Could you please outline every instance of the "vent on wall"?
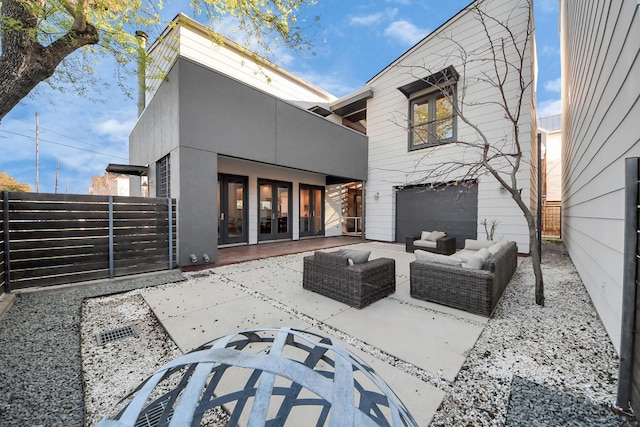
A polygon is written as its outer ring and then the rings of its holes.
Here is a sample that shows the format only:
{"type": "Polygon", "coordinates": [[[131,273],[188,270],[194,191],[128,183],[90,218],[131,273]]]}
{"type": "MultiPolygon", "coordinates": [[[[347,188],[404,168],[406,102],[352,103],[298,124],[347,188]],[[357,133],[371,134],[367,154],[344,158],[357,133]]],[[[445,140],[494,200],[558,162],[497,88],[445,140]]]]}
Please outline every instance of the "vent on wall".
{"type": "Polygon", "coordinates": [[[132,325],[128,325],[126,326],[101,332],[96,335],[97,343],[101,346],[114,341],[124,338],[138,335],[137,329],[132,325]]]}

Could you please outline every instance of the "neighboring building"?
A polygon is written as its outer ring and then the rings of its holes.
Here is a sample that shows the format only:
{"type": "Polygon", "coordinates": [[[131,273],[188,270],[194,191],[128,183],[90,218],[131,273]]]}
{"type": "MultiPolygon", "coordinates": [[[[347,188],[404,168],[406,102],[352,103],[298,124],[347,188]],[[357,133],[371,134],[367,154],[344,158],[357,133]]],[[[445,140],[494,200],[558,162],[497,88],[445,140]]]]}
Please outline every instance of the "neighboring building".
{"type": "Polygon", "coordinates": [[[129,186],[130,188],[129,176],[121,174],[116,174],[107,172],[102,176],[92,176],[92,182],[89,188],[89,194],[93,195],[129,196],[129,186]]]}
{"type": "Polygon", "coordinates": [[[555,115],[538,119],[538,131],[541,137],[542,157],[542,189],[541,193],[542,197],[542,237],[561,238],[561,219],[562,197],[561,191],[562,185],[562,115],[555,115]]]}
{"type": "Polygon", "coordinates": [[[640,156],[640,134],[637,127],[640,122],[639,82],[640,70],[640,13],[637,1],[599,2],[562,0],[561,5],[562,88],[563,110],[563,240],[571,257],[616,348],[620,348],[623,269],[625,184],[625,158],[640,156]]]}
{"type": "MultiPolygon", "coordinates": [[[[258,59],[228,39],[222,45],[214,44],[206,28],[181,14],[149,49],[152,62],[147,74],[146,106],[130,137],[130,162],[148,175],[149,196],[176,198],[178,206],[178,264],[202,263],[206,253],[215,262],[218,246],[233,244],[255,244],[264,241],[357,233],[363,230],[367,239],[403,242],[406,235],[431,227],[456,235],[461,246],[465,238],[483,237],[482,218],[500,223],[496,237],[517,241],[520,252],[529,252],[528,230],[521,211],[496,180],[485,175],[469,183],[457,176],[455,183],[435,180],[424,185],[414,170],[416,160],[435,152],[439,159],[461,159],[466,150],[449,142],[473,140],[475,133],[452,114],[441,116],[442,98],[429,82],[445,73],[458,92],[461,105],[464,92],[468,117],[506,151],[512,146],[499,108],[486,105],[473,109],[472,104],[500,94],[473,79],[493,64],[464,63],[453,56],[454,42],[443,39],[444,34],[456,34],[456,44],[472,52],[482,45],[483,30],[473,13],[466,8],[377,74],[360,90],[340,100],[264,59],[258,59]],[[430,141],[408,141],[407,118],[410,107],[433,118],[415,125],[416,132],[426,134],[434,128],[444,133],[437,146],[430,141]],[[432,184],[444,191],[428,191],[432,184]],[[420,68],[428,62],[432,71],[420,68]]],[[[536,204],[535,171],[531,166],[536,130],[534,85],[535,65],[534,40],[523,36],[533,23],[526,0],[483,0],[476,2],[493,18],[506,23],[515,35],[524,63],[523,79],[534,83],[524,92],[519,124],[523,157],[517,179],[524,199],[536,204]]],[[[518,78],[506,81],[505,90],[512,95],[519,86],[518,78]]],[[[132,178],[132,196],[141,190],[139,178],[132,178]]],[[[498,36],[503,29],[489,24],[488,31],[498,36]]],[[[516,60],[513,47],[505,52],[510,60],[516,60]]]]}
{"type": "Polygon", "coordinates": [[[542,155],[543,163],[543,191],[542,189],[543,202],[561,202],[562,158],[562,128],[561,115],[555,115],[538,119],[538,130],[541,135],[541,143],[543,151],[542,155]]]}

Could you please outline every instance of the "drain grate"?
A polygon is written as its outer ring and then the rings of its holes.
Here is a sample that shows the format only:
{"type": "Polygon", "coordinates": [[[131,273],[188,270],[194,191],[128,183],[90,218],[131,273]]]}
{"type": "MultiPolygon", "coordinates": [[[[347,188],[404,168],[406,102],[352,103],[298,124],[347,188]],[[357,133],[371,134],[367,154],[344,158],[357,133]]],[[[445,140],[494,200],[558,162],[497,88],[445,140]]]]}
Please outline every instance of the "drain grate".
{"type": "Polygon", "coordinates": [[[111,342],[124,338],[132,336],[137,336],[137,329],[132,325],[127,325],[127,326],[105,331],[103,331],[96,335],[98,345],[104,345],[111,342]]]}
{"type": "MultiPolygon", "coordinates": [[[[152,404],[143,411],[139,416],[133,427],[158,427],[161,418],[164,413],[167,406],[169,404],[170,398],[152,404]]],[[[173,410],[172,409],[168,412],[166,421],[169,423],[171,419],[173,414],[173,410]]]]}

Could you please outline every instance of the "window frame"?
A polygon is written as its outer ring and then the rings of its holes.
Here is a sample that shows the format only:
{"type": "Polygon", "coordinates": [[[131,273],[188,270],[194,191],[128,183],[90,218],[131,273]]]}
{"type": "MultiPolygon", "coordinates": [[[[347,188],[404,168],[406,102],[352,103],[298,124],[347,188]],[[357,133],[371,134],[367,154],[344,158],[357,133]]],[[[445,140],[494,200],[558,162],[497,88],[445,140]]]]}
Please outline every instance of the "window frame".
{"type": "Polygon", "coordinates": [[[409,97],[409,112],[408,116],[409,120],[408,133],[408,151],[414,151],[455,142],[457,135],[457,115],[455,112],[455,104],[457,100],[457,83],[451,83],[445,87],[418,93],[413,96],[409,97]],[[451,118],[452,124],[452,128],[451,137],[444,139],[434,141],[435,130],[436,122],[444,120],[443,118],[436,118],[436,106],[437,100],[446,97],[453,106],[451,115],[446,117],[446,119],[451,118]],[[428,104],[428,117],[434,117],[434,119],[420,124],[416,126],[414,123],[414,106],[419,103],[424,103],[425,100],[428,104]],[[427,126],[427,141],[415,142],[415,128],[427,126]]]}

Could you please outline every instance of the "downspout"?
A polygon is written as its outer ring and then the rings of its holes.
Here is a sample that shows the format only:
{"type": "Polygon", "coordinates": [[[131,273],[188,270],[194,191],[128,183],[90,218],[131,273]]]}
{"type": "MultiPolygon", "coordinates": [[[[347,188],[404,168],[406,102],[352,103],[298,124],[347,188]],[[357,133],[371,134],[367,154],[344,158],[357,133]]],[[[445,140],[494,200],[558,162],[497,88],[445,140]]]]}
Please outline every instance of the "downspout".
{"type": "Polygon", "coordinates": [[[146,77],[146,44],[149,36],[144,32],[140,30],[134,32],[138,40],[138,111],[139,118],[144,110],[146,99],[145,100],[146,85],[145,81],[146,77]]]}
{"type": "Polygon", "coordinates": [[[361,236],[361,240],[363,243],[366,239],[365,238],[365,232],[366,204],[366,181],[362,180],[362,217],[361,236]]]}
{"type": "Polygon", "coordinates": [[[537,183],[538,187],[537,192],[537,241],[538,253],[541,260],[542,256],[542,189],[542,179],[543,181],[542,172],[541,137],[541,133],[537,133],[537,166],[538,170],[537,177],[537,183]]]}
{"type": "Polygon", "coordinates": [[[620,354],[616,408],[629,413],[629,407],[632,383],[633,371],[634,328],[635,320],[636,283],[637,247],[638,241],[637,228],[638,198],[639,158],[627,158],[625,166],[625,200],[623,274],[621,335],[620,354]]]}

